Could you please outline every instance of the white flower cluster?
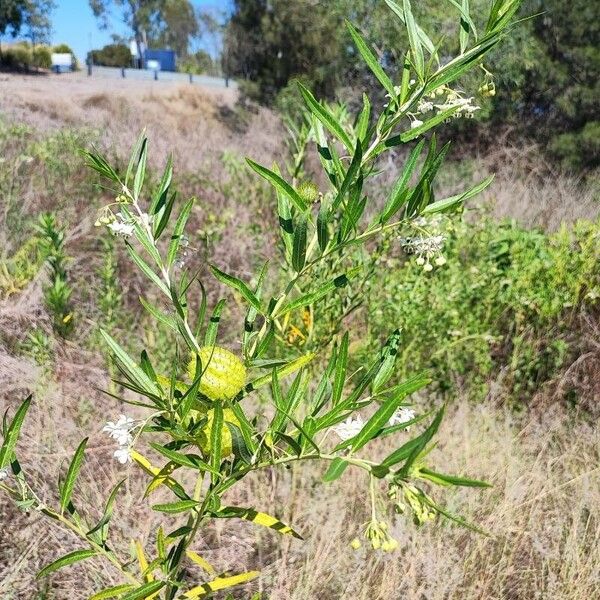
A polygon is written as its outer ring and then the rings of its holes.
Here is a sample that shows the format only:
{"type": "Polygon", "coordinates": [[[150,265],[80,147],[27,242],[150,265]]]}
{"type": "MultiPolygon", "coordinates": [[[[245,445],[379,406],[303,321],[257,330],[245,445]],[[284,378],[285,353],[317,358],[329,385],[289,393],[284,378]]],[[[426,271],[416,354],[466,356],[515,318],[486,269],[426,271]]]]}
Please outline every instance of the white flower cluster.
{"type": "Polygon", "coordinates": [[[120,212],[115,215],[115,219],[107,224],[107,227],[113,234],[118,235],[125,237],[128,237],[133,234],[135,227],[133,223],[126,220],[120,212]]]}
{"type": "Polygon", "coordinates": [[[9,474],[8,468],[2,468],[4,469],[0,469],[0,481],[2,481],[8,478],[9,474]]]}
{"type": "Polygon", "coordinates": [[[124,464],[131,461],[130,451],[133,440],[131,432],[136,426],[135,421],[129,417],[121,414],[116,422],[109,422],[104,426],[103,431],[116,441],[119,447],[114,453],[114,457],[118,460],[119,463],[124,464]]]}
{"type": "Polygon", "coordinates": [[[455,91],[448,94],[445,102],[441,104],[435,104],[438,114],[447,110],[454,108],[458,108],[457,112],[453,114],[453,118],[458,118],[462,116],[469,118],[473,117],[476,111],[480,110],[480,107],[473,104],[474,99],[473,97],[465,98],[461,97],[455,91]]]}
{"type": "MultiPolygon", "coordinates": [[[[354,417],[350,416],[350,417],[338,425],[333,427],[333,431],[339,436],[342,441],[346,441],[353,438],[362,430],[365,424],[361,416],[357,415],[354,417]]],[[[408,422],[415,418],[415,412],[413,409],[402,407],[395,411],[388,421],[389,426],[394,426],[408,422]]],[[[408,430],[409,426],[405,429],[408,430]]]]}
{"type": "Polygon", "coordinates": [[[400,239],[402,246],[406,252],[417,255],[416,263],[420,266],[423,266],[424,270],[428,272],[432,270],[431,259],[434,258],[435,265],[441,266],[446,263],[445,257],[441,254],[445,237],[441,235],[436,235],[425,237],[403,238],[400,239]]]}

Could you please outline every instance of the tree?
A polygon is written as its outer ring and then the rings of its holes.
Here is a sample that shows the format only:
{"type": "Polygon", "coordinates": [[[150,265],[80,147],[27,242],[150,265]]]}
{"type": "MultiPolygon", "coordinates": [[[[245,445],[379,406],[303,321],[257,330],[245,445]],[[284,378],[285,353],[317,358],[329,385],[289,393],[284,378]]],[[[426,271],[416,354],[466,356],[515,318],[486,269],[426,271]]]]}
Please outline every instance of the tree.
{"type": "Polygon", "coordinates": [[[190,39],[199,33],[199,26],[194,9],[188,0],[164,0],[160,9],[154,15],[156,20],[149,35],[150,39],[158,45],[170,48],[174,50],[180,58],[184,59],[188,56],[190,39]]]}
{"type": "MultiPolygon", "coordinates": [[[[124,22],[133,33],[137,48],[138,57],[142,57],[142,44],[146,42],[147,33],[160,10],[163,4],[162,0],[89,0],[90,6],[95,16],[99,19],[101,28],[107,29],[109,25],[109,16],[113,7],[120,11],[124,22]]],[[[141,58],[138,58],[139,63],[141,67],[141,58]]]]}
{"type": "Polygon", "coordinates": [[[40,43],[49,43],[52,31],[51,13],[56,7],[56,2],[53,0],[25,0],[25,9],[23,17],[23,23],[26,37],[30,40],[33,45],[40,43]]]}
{"type": "Polygon", "coordinates": [[[24,12],[26,8],[26,4],[25,0],[2,0],[0,3],[0,35],[4,35],[7,31],[14,37],[19,31],[23,21],[24,12]]]}

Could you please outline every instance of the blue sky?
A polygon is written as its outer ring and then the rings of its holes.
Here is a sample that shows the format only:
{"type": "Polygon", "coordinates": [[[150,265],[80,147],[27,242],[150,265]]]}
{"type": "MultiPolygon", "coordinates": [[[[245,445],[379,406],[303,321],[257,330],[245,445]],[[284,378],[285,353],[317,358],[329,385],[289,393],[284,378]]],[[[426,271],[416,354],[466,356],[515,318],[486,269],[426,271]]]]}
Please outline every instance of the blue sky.
{"type": "MultiPolygon", "coordinates": [[[[129,35],[117,12],[114,15],[108,30],[101,30],[91,10],[87,0],[57,0],[57,9],[52,13],[53,33],[53,43],[66,43],[72,48],[79,59],[84,59],[91,47],[98,48],[112,42],[110,33],[116,33],[120,35],[129,35]]],[[[203,7],[214,7],[225,9],[229,4],[229,0],[192,0],[193,5],[203,7]]]]}

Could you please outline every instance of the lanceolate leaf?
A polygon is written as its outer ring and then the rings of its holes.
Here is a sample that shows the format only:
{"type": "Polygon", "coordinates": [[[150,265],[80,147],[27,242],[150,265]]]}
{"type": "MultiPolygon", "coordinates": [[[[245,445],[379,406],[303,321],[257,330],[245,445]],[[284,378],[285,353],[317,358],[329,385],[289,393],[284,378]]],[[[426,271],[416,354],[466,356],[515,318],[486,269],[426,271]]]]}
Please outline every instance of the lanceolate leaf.
{"type": "Polygon", "coordinates": [[[152,506],[153,510],[170,514],[176,514],[189,511],[199,505],[198,501],[192,500],[182,500],[174,503],[158,504],[152,506]]]}
{"type": "Polygon", "coordinates": [[[85,438],[80,444],[76,450],[68,469],[66,477],[60,492],[60,509],[62,514],[66,510],[70,503],[71,498],[76,480],[80,470],[84,456],[85,449],[89,438],[85,438]]]}
{"type": "Polygon", "coordinates": [[[210,267],[213,274],[218,280],[239,292],[249,303],[256,310],[261,314],[264,314],[260,301],[245,283],[239,279],[223,272],[216,267],[212,265],[210,267]]]}
{"type": "Polygon", "coordinates": [[[361,267],[355,267],[346,273],[339,276],[322,286],[314,292],[310,292],[291,301],[280,309],[273,317],[281,317],[289,312],[305,306],[314,304],[335,290],[346,286],[351,278],[361,270],[361,267]]]}
{"type": "Polygon", "coordinates": [[[108,345],[120,367],[131,382],[141,389],[150,394],[156,396],[160,396],[160,391],[156,385],[122,348],[108,333],[101,329],[100,332],[108,345]]]}
{"type": "Polygon", "coordinates": [[[492,485],[484,481],[470,479],[462,477],[439,473],[423,467],[419,468],[419,476],[422,478],[427,479],[439,485],[452,486],[475,487],[479,487],[483,488],[492,487],[492,485]]]}
{"type": "Polygon", "coordinates": [[[407,395],[422,388],[431,381],[428,377],[421,375],[417,375],[404,383],[404,386],[382,404],[367,422],[359,433],[355,437],[348,441],[352,448],[353,452],[357,451],[372,439],[382,428],[387,423],[398,407],[407,395]]]}
{"type": "Polygon", "coordinates": [[[331,482],[339,478],[343,473],[347,467],[349,463],[343,459],[338,457],[333,460],[330,465],[327,471],[323,477],[323,482],[331,482]]]}
{"type": "Polygon", "coordinates": [[[292,260],[292,265],[296,272],[301,272],[305,264],[306,256],[307,233],[308,217],[307,213],[302,213],[298,218],[294,230],[293,237],[292,260]]]}
{"type": "Polygon", "coordinates": [[[387,91],[390,95],[392,99],[395,99],[396,93],[392,82],[379,63],[372,51],[353,25],[347,20],[346,24],[355,44],[363,58],[375,76],[387,91]]]}
{"type": "Polygon", "coordinates": [[[42,578],[55,571],[75,563],[92,557],[96,555],[96,550],[78,550],[70,553],[58,559],[45,567],[37,574],[37,578],[42,578]]]}
{"type": "Polygon", "coordinates": [[[422,81],[425,79],[425,75],[424,58],[421,43],[412,11],[410,0],[403,0],[404,17],[408,35],[411,52],[411,57],[417,74],[422,81]]]}
{"type": "Polygon", "coordinates": [[[495,176],[491,175],[483,181],[464,193],[456,195],[440,200],[428,205],[422,210],[422,214],[433,214],[454,209],[462,205],[465,200],[477,195],[490,185],[495,176]]]}
{"type": "Polygon", "coordinates": [[[299,539],[303,539],[301,535],[280,520],[265,513],[256,511],[255,509],[230,506],[221,509],[213,515],[218,518],[238,518],[249,521],[262,526],[270,528],[282,534],[288,534],[299,539]]]}
{"type": "Polygon", "coordinates": [[[267,180],[279,191],[289,198],[296,208],[302,212],[306,211],[308,206],[305,200],[296,192],[292,186],[288,184],[285,180],[275,173],[249,159],[246,159],[251,168],[267,180]]]}
{"type": "Polygon", "coordinates": [[[130,584],[122,584],[120,585],[114,586],[101,591],[95,594],[88,599],[91,600],[105,600],[114,598],[122,596],[125,593],[133,589],[135,587],[130,584]]]}
{"type": "Polygon", "coordinates": [[[337,137],[346,147],[350,153],[353,149],[353,145],[348,135],[337,121],[335,117],[330,113],[328,109],[318,102],[310,91],[300,83],[298,83],[299,88],[305,102],[311,111],[331,133],[337,137]]]}
{"type": "Polygon", "coordinates": [[[11,423],[8,427],[0,450],[0,469],[4,468],[10,464],[12,457],[19,435],[22,425],[32,400],[32,396],[29,396],[21,405],[17,411],[11,423]]]}
{"type": "MultiPolygon", "coordinates": [[[[112,516],[114,504],[118,493],[120,489],[125,482],[125,480],[121,480],[120,482],[116,484],[111,492],[107,501],[105,507],[103,514],[97,525],[88,531],[87,535],[91,535],[103,529],[109,523],[112,516]]],[[[107,537],[103,535],[102,537],[107,537]]]]}
{"type": "Polygon", "coordinates": [[[210,462],[212,469],[211,478],[214,484],[218,476],[214,473],[219,473],[220,469],[222,454],[222,446],[223,414],[223,408],[220,401],[215,401],[213,407],[213,419],[210,434],[210,462]]]}
{"type": "Polygon", "coordinates": [[[192,209],[194,203],[194,199],[190,199],[186,204],[182,210],[176,222],[169,246],[167,256],[167,268],[170,268],[176,258],[186,224],[192,209]]]}

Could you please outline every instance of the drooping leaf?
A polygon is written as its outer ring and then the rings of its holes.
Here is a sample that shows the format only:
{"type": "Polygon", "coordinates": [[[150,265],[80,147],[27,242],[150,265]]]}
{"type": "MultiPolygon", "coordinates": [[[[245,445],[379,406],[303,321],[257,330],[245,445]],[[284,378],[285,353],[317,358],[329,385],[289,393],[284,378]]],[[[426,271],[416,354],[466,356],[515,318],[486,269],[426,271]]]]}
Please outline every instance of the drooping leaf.
{"type": "Polygon", "coordinates": [[[279,191],[286,196],[299,211],[304,212],[307,210],[308,206],[306,202],[291,185],[286,182],[281,176],[249,159],[246,159],[251,168],[268,181],[279,191]]]}
{"type": "Polygon", "coordinates": [[[241,280],[220,270],[215,265],[209,265],[214,276],[220,281],[226,285],[239,292],[254,309],[260,314],[264,314],[262,306],[259,300],[246,284],[241,280]]]}
{"type": "Polygon", "coordinates": [[[48,575],[62,568],[97,555],[97,551],[89,549],[91,550],[78,550],[67,554],[43,568],[36,576],[39,579],[48,575]]]}

